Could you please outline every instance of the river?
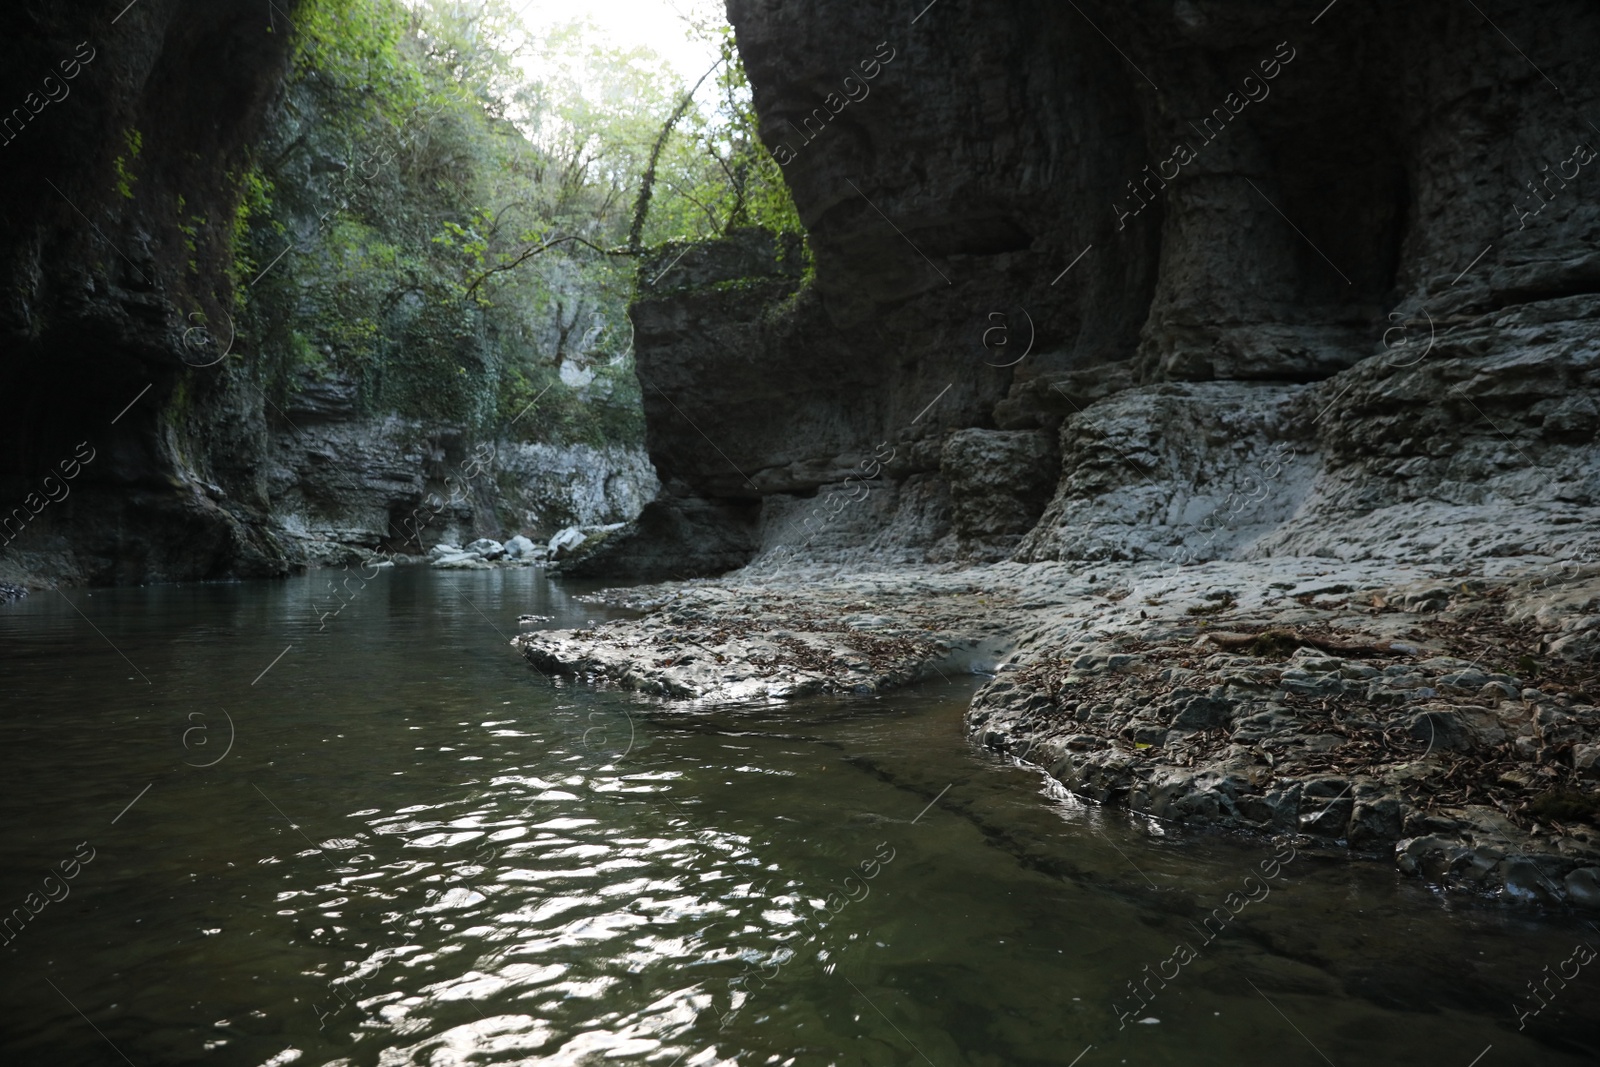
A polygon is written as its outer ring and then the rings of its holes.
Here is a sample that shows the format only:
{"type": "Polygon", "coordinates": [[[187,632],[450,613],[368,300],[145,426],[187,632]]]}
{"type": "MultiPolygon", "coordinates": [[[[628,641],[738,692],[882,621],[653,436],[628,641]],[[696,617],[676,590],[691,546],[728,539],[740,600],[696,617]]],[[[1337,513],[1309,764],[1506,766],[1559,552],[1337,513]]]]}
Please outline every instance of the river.
{"type": "Polygon", "coordinates": [[[1551,980],[1598,931],[1581,919],[1440,896],[1378,864],[1280,851],[1258,842],[1186,834],[1086,805],[967,742],[960,719],[976,680],[963,678],[894,694],[702,710],[541,675],[507,647],[523,613],[564,628],[611,616],[536,571],[389,570],[350,589],[337,615],[325,571],[285,581],[41,593],[0,610],[4,823],[0,913],[14,918],[5,928],[0,1062],[11,1064],[421,1065],[496,1064],[1052,1065],[1439,1064],[1466,1067],[1592,1063],[1600,1044],[1600,962],[1551,980]]]}

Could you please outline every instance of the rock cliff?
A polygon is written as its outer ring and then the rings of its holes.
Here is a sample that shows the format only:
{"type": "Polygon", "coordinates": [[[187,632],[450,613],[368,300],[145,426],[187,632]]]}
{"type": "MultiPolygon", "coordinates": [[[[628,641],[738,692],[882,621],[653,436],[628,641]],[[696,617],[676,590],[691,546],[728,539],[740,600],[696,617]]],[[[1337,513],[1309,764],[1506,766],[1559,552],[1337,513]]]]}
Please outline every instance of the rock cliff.
{"type": "MultiPolygon", "coordinates": [[[[307,88],[317,71],[291,79],[290,47],[309,17],[296,2],[108,1],[28,10],[0,43],[0,386],[9,411],[0,424],[0,578],[23,583],[121,583],[280,575],[299,564],[444,541],[610,523],[632,517],[657,487],[640,448],[571,443],[558,429],[529,444],[533,413],[514,435],[491,419],[401,416],[392,398],[333,370],[306,325],[332,289],[317,242],[350,199],[352,183],[336,186],[330,176],[350,170],[349,145],[325,130],[328,104],[307,88]],[[491,469],[462,477],[466,456],[484,443],[496,454],[491,469]],[[421,509],[430,528],[414,535],[403,524],[421,509]]],[[[396,348],[436,374],[410,390],[427,398],[464,390],[465,367],[505,362],[482,319],[423,337],[412,316],[395,326],[396,348]]],[[[416,369],[395,358],[364,361],[370,379],[416,369]]],[[[417,183],[389,174],[396,200],[418,200],[417,183]]],[[[499,383],[473,379],[478,394],[494,396],[499,383]]],[[[410,294],[394,303],[409,312],[425,302],[410,294]]],[[[324,314],[358,334],[363,324],[324,314]]]]}
{"type": "Polygon", "coordinates": [[[1046,770],[1078,795],[1179,824],[1229,827],[1390,857],[1406,874],[1507,899],[1600,906],[1600,701],[1594,664],[1600,656],[1600,289],[1592,48],[1600,42],[1600,10],[1565,0],[1511,7],[1200,2],[963,5],[728,0],[768,145],[783,166],[809,234],[816,276],[720,304],[701,294],[646,291],[635,309],[641,376],[661,397],[647,412],[652,462],[671,477],[635,529],[605,546],[635,574],[708,573],[747,563],[727,579],[631,593],[648,615],[600,629],[517,639],[532,662],[679,697],[713,701],[878,689],[968,666],[993,671],[966,718],[973,739],[1046,770]]]}
{"type": "Polygon", "coordinates": [[[1583,45],[1600,40],[1600,15],[1576,3],[1546,2],[1497,13],[1434,3],[1402,9],[1336,5],[1319,15],[1286,3],[1015,4],[1002,15],[938,3],[915,15],[894,5],[729,1],[764,130],[808,228],[816,276],[780,302],[755,289],[721,307],[647,291],[635,311],[654,463],[669,472],[656,523],[720,548],[702,559],[667,551],[656,573],[709,572],[780,549],[819,559],[1197,559],[1282,553],[1463,559],[1485,553],[1566,558],[1595,540],[1596,461],[1594,130],[1581,107],[1596,94],[1583,45]]]}
{"type": "Polygon", "coordinates": [[[0,302],[0,389],[9,413],[0,425],[0,507],[6,526],[7,575],[63,575],[105,583],[284,572],[286,554],[271,530],[265,488],[257,470],[268,428],[248,374],[214,364],[228,333],[230,244],[228,226],[238,200],[237,178],[283,74],[288,34],[268,32],[269,8],[242,0],[149,0],[134,5],[106,2],[33,7],[10,18],[0,54],[0,268],[5,296],[0,302]]]}
{"type": "Polygon", "coordinates": [[[634,447],[531,443],[512,440],[478,440],[464,427],[389,414],[362,413],[351,381],[302,382],[283,410],[284,424],[274,428],[266,480],[272,516],[297,556],[311,563],[363,558],[377,551],[414,556],[441,542],[465,544],[479,537],[502,539],[525,531],[543,537],[567,527],[612,524],[632,519],[655,494],[659,484],[642,451],[634,447]]]}

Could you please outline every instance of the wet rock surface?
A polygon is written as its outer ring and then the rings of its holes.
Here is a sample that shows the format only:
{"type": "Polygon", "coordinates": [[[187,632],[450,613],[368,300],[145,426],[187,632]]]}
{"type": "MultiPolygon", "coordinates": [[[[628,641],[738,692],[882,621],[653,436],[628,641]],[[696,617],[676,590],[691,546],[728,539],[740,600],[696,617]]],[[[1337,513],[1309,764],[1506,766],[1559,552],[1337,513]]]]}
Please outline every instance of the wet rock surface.
{"type": "Polygon", "coordinates": [[[723,702],[789,698],[816,693],[872,693],[994,664],[997,652],[1008,645],[1019,591],[1009,583],[985,586],[976,573],[903,571],[823,574],[790,569],[763,574],[745,572],[738,583],[707,581],[640,587],[603,594],[605,603],[642,610],[642,617],[575,631],[533,631],[512,640],[534,666],[677,699],[723,702]]]}
{"type": "Polygon", "coordinates": [[[815,692],[872,692],[960,671],[990,673],[965,718],[972,740],[1041,768],[1079,796],[1182,826],[1294,838],[1299,843],[1393,862],[1400,871],[1452,889],[1535,903],[1600,906],[1600,684],[1588,642],[1600,632],[1600,568],[1554,570],[1524,561],[1491,574],[1437,566],[1279,557],[1182,567],[1054,563],[868,570],[754,567],[723,579],[612,591],[602,598],[645,614],[583,630],[526,632],[512,641],[533,665],[673,698],[709,702],[779,699],[815,692]]]}
{"type": "MultiPolygon", "coordinates": [[[[1361,853],[1392,856],[1401,871],[1443,885],[1543,903],[1589,903],[1586,887],[1600,866],[1600,809],[1590,749],[1600,731],[1600,685],[1590,659],[1553,653],[1553,635],[1528,622],[1529,606],[1552,599],[1547,578],[1495,581],[1447,575],[1378,586],[1356,568],[1311,582],[1269,582],[1263,597],[1255,580],[1190,590],[1162,578],[1131,581],[1123,603],[1143,617],[1121,628],[1051,629],[1012,661],[975,698],[967,725],[983,743],[1045,767],[1074,792],[1165,820],[1272,834],[1296,834],[1361,853]]],[[[1592,577],[1565,584],[1555,597],[1591,601],[1600,591],[1600,580],[1592,577]]]]}

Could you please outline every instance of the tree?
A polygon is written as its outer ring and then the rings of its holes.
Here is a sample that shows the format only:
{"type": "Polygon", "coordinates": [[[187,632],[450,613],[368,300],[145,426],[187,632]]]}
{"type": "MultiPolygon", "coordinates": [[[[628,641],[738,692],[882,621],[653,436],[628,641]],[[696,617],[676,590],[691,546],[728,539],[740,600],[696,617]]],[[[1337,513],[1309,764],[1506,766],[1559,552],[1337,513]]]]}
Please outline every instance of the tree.
{"type": "Polygon", "coordinates": [[[643,425],[626,315],[641,250],[670,239],[709,239],[746,222],[798,229],[779,171],[757,141],[747,86],[727,26],[711,27],[720,58],[695,85],[688,85],[653,51],[602,47],[580,22],[531,41],[508,0],[305,0],[298,15],[294,75],[263,163],[242,178],[251,193],[235,227],[239,265],[276,264],[242,289],[248,330],[281,394],[309,374],[355,378],[368,408],[460,423],[483,433],[512,432],[555,440],[640,440],[643,425]],[[599,376],[588,390],[568,388],[559,377],[562,364],[581,356],[599,376]],[[536,396],[540,417],[516,418],[536,396]]]}

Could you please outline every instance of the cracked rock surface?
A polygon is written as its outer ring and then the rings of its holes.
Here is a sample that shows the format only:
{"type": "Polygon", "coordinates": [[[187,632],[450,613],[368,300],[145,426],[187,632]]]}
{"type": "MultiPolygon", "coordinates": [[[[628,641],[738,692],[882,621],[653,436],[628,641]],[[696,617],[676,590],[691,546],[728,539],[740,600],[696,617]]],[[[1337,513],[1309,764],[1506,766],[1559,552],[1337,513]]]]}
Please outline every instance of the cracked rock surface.
{"type": "Polygon", "coordinates": [[[614,591],[603,596],[607,602],[644,611],[640,619],[615,621],[584,630],[524,633],[512,641],[538,669],[578,674],[644,692],[708,702],[780,699],[818,693],[870,693],[995,663],[996,653],[1007,646],[1019,615],[1014,588],[983,587],[966,571],[931,574],[906,570],[858,575],[839,574],[810,582],[745,574],[743,581],[701,581],[614,591]]]}
{"type": "Polygon", "coordinates": [[[1600,641],[1600,568],[1556,568],[1527,559],[1474,568],[1280,557],[1176,567],[1134,563],[1005,563],[969,568],[750,568],[722,579],[612,590],[597,597],[642,615],[581,630],[529,632],[512,641],[534,666],[681,700],[732,703],[824,693],[871,693],[962,671],[988,675],[965,718],[972,740],[1037,766],[1084,798],[1189,827],[1277,836],[1387,861],[1438,886],[1520,901],[1600,909],[1600,684],[1591,665],[1600,641]]]}

